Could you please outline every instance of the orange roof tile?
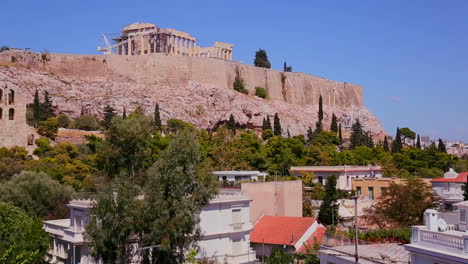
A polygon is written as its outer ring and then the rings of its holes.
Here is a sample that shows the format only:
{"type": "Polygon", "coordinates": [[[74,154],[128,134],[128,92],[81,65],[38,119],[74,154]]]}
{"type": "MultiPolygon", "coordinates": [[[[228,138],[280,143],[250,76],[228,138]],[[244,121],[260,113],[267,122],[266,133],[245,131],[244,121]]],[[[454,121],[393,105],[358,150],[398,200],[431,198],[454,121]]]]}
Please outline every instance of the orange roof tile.
{"type": "Polygon", "coordinates": [[[326,232],[326,227],[320,226],[322,227],[318,227],[316,231],[310,236],[304,245],[303,245],[297,250],[295,251],[298,253],[307,253],[307,249],[306,245],[311,248],[313,248],[314,247],[315,239],[317,240],[317,243],[321,244],[326,232]]]}
{"type": "Polygon", "coordinates": [[[305,217],[296,217],[274,216],[263,216],[255,225],[253,230],[250,234],[250,241],[254,243],[260,243],[282,245],[294,245],[312,225],[316,220],[315,218],[305,217]]]}

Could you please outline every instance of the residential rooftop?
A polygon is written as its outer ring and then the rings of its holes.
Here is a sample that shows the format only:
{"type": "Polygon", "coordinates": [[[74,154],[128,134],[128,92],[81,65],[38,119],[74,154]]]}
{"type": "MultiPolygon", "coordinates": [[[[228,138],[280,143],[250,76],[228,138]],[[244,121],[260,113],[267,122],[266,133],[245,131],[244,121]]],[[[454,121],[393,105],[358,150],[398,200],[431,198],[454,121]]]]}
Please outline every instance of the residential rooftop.
{"type": "Polygon", "coordinates": [[[371,170],[375,171],[379,171],[382,170],[381,166],[349,166],[345,165],[343,166],[291,166],[290,171],[302,171],[323,172],[352,172],[367,171],[371,170]]]}
{"type": "MultiPolygon", "coordinates": [[[[403,246],[396,243],[387,243],[385,244],[378,244],[358,245],[359,264],[363,264],[386,263],[410,263],[410,254],[403,246]]],[[[326,247],[322,247],[318,252],[318,256],[324,255],[335,256],[341,259],[349,261],[355,261],[355,245],[342,245],[344,246],[326,247]]]]}

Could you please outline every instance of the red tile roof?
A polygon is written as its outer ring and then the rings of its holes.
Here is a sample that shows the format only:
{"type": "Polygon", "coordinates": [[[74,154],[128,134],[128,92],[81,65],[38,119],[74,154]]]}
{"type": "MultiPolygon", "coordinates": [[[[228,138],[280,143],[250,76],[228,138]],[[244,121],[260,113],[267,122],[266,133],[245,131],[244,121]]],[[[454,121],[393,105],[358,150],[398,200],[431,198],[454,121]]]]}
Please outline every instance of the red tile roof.
{"type": "Polygon", "coordinates": [[[434,179],[430,182],[449,182],[460,183],[464,183],[468,181],[468,172],[465,172],[458,174],[459,175],[455,178],[442,178],[434,179]]]}
{"type": "Polygon", "coordinates": [[[254,243],[260,243],[282,245],[294,245],[313,224],[316,220],[315,218],[305,217],[296,217],[274,216],[263,216],[255,225],[253,230],[250,234],[250,241],[254,243]]]}
{"type": "Polygon", "coordinates": [[[298,253],[307,253],[307,249],[306,244],[309,248],[313,248],[315,245],[315,240],[314,242],[315,238],[318,244],[321,244],[326,232],[326,227],[320,226],[322,227],[318,227],[316,231],[310,236],[304,245],[303,245],[297,250],[295,251],[298,253]]]}

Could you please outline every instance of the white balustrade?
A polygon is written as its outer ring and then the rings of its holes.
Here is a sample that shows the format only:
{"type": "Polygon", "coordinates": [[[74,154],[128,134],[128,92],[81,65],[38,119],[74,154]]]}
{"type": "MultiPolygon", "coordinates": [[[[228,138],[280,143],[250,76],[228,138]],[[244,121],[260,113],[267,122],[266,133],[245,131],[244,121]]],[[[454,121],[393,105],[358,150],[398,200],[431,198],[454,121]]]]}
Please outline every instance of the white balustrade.
{"type": "Polygon", "coordinates": [[[436,232],[420,229],[419,228],[419,233],[420,237],[419,241],[425,243],[457,250],[462,251],[463,251],[464,247],[464,243],[463,236],[459,235],[452,234],[440,232],[436,232]]]}

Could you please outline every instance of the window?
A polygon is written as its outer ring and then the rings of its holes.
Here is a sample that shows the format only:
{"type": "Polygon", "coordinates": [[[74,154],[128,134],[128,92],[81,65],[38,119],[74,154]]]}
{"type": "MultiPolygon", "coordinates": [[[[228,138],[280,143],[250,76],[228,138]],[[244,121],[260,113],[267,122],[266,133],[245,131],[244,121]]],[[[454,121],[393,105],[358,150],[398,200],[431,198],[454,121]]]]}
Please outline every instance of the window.
{"type": "Polygon", "coordinates": [[[9,94],[8,99],[10,105],[13,104],[14,104],[14,98],[15,94],[14,90],[10,90],[9,94]]]}
{"type": "Polygon", "coordinates": [[[232,212],[232,221],[233,229],[236,230],[236,231],[241,229],[242,227],[242,219],[241,210],[240,208],[238,209],[233,209],[232,212]]]}
{"type": "Polygon", "coordinates": [[[10,109],[9,110],[9,120],[14,120],[14,109],[12,108],[10,109]]]}
{"type": "Polygon", "coordinates": [[[372,187],[368,187],[369,194],[369,198],[372,200],[374,200],[374,188],[372,187]]]}
{"type": "Polygon", "coordinates": [[[318,176],[318,181],[322,186],[323,184],[323,177],[322,176],[318,176]]]}
{"type": "Polygon", "coordinates": [[[237,238],[239,239],[233,239],[232,250],[232,254],[237,254],[242,253],[242,242],[241,238],[237,238]]]}
{"type": "Polygon", "coordinates": [[[460,209],[460,222],[466,222],[466,209],[460,209]]]}
{"type": "Polygon", "coordinates": [[[358,196],[361,195],[362,191],[361,192],[361,188],[362,187],[358,186],[356,188],[356,193],[358,196]]]}

